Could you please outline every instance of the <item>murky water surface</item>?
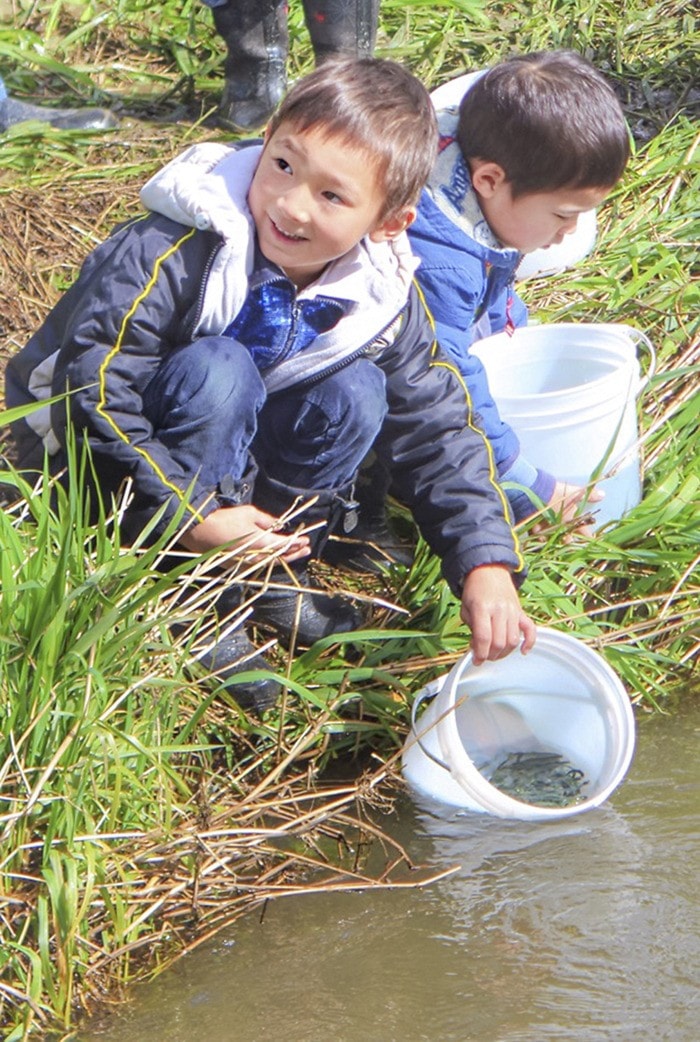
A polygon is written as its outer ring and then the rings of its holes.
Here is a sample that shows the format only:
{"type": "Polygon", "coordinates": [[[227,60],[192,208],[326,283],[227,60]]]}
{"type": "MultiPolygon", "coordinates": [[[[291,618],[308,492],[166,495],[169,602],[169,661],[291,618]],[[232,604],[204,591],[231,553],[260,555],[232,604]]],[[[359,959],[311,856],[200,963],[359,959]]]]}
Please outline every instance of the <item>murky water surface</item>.
{"type": "Polygon", "coordinates": [[[278,1042],[469,1042],[696,1042],[700,1037],[700,766],[700,705],[697,701],[674,716],[639,719],[637,752],[627,780],[604,808],[552,824],[506,822],[476,814],[433,813],[406,797],[385,826],[402,841],[416,862],[440,866],[460,864],[459,873],[423,890],[298,897],[269,905],[263,922],[252,918],[185,959],[156,982],[138,989],[128,1011],[80,1036],[80,1042],[278,1042]]]}

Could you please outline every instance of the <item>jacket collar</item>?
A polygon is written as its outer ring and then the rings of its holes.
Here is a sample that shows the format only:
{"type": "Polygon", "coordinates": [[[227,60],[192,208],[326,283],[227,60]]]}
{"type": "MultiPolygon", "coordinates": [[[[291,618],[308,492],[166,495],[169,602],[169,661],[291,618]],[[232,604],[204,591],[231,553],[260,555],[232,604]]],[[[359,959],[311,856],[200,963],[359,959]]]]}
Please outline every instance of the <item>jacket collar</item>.
{"type": "Polygon", "coordinates": [[[478,197],[473,187],[469,169],[456,138],[458,118],[458,110],[451,108],[438,113],[439,141],[438,157],[427,183],[427,190],[439,210],[466,235],[487,249],[495,251],[512,263],[516,263],[519,257],[518,251],[505,246],[498,240],[488,224],[481,209],[478,197]]]}

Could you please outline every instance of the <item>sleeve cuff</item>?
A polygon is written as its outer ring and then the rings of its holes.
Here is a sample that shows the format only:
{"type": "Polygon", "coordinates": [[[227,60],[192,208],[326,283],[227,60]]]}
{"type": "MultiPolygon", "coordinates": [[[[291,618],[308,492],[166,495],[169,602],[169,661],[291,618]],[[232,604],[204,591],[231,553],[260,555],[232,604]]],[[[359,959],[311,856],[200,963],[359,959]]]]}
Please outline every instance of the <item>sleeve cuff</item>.
{"type": "Polygon", "coordinates": [[[522,456],[518,456],[501,475],[499,479],[501,483],[511,483],[518,486],[505,489],[516,523],[521,521],[530,516],[538,509],[540,503],[547,504],[552,497],[557,479],[547,472],[536,467],[522,456]]]}

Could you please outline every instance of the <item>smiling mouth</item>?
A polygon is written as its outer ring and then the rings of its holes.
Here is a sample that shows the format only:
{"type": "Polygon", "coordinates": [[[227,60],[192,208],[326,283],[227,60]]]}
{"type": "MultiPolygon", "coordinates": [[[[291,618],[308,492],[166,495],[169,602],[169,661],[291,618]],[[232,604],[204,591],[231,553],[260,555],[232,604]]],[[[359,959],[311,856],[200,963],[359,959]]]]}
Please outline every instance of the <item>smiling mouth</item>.
{"type": "Polygon", "coordinates": [[[279,237],[286,241],[293,242],[298,242],[305,241],[306,237],[302,235],[298,235],[287,232],[283,229],[270,217],[270,221],[274,230],[279,237]]]}

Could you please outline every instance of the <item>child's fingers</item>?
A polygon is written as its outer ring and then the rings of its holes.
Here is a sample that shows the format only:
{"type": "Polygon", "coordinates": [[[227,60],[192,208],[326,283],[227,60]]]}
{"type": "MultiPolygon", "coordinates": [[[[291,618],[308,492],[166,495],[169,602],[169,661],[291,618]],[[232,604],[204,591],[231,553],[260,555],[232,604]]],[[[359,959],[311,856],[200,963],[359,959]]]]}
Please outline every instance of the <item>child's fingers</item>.
{"type": "Polygon", "coordinates": [[[310,547],[306,546],[291,548],[281,555],[282,559],[289,563],[305,558],[310,555],[310,547]]]}
{"type": "Polygon", "coordinates": [[[249,561],[258,562],[276,551],[282,551],[279,556],[284,560],[290,562],[308,556],[310,552],[309,538],[303,535],[292,537],[262,529],[255,538],[248,538],[242,552],[249,561]]]}

